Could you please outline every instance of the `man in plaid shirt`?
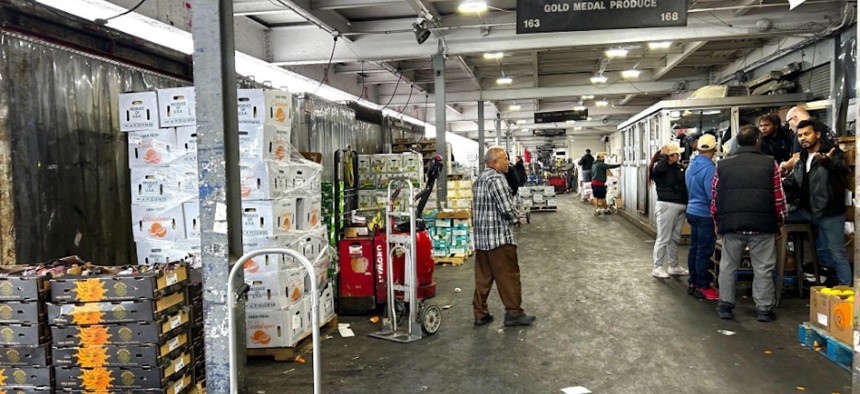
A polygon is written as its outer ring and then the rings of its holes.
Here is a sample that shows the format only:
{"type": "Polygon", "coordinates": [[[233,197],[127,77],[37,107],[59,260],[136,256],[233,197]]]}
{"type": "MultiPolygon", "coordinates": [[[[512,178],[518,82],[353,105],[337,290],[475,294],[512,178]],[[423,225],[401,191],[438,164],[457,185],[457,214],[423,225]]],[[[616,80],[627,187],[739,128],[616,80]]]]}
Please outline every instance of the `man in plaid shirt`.
{"type": "Polygon", "coordinates": [[[475,290],[473,300],[473,306],[476,326],[486,325],[494,320],[488,309],[487,300],[494,281],[496,281],[499,294],[506,310],[504,326],[529,325],[535,321],[535,317],[526,315],[521,307],[522,297],[516,242],[510,226],[519,222],[519,216],[513,200],[511,190],[504,175],[509,169],[509,159],[503,148],[493,147],[487,151],[484,158],[487,168],[475,181],[473,187],[473,222],[476,253],[475,260],[475,290]]]}
{"type": "Polygon", "coordinates": [[[718,162],[713,181],[711,211],[718,232],[722,237],[722,245],[719,275],[719,317],[725,319],[733,319],[736,273],[741,262],[744,249],[749,245],[751,264],[754,272],[753,296],[756,306],[758,321],[769,322],[774,320],[775,289],[773,275],[776,265],[775,239],[781,235],[787,212],[779,169],[773,158],[762,153],[759,149],[759,130],[748,125],[740,128],[737,138],[739,148],[736,155],[718,162]]]}

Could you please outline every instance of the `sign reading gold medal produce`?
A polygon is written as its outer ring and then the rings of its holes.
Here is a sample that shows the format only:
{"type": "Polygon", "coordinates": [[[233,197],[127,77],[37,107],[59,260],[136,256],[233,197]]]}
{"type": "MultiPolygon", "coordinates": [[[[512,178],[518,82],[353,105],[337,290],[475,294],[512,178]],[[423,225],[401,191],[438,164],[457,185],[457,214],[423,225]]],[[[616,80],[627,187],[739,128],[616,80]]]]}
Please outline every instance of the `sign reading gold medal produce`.
{"type": "Polygon", "coordinates": [[[687,26],[687,0],[517,0],[517,34],[632,28],[687,26]]]}

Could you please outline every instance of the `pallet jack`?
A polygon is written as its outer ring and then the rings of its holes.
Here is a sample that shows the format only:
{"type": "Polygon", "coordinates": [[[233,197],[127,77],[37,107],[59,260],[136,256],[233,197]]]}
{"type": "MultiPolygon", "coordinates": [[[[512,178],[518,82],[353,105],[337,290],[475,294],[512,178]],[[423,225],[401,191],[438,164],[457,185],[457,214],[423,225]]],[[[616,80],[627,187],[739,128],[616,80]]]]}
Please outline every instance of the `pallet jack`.
{"type": "Polygon", "coordinates": [[[441,326],[441,309],[435,305],[427,304],[426,300],[435,296],[435,282],[432,282],[432,271],[435,266],[431,255],[430,240],[422,223],[417,222],[417,217],[423,210],[431,193],[442,168],[442,157],[436,154],[428,163],[426,187],[416,195],[411,182],[405,178],[391,178],[388,188],[388,196],[389,204],[386,209],[385,247],[387,254],[384,266],[386,298],[386,306],[382,329],[369,335],[373,337],[403,343],[410,343],[421,339],[426,335],[434,335],[441,326]],[[420,286],[418,267],[427,267],[429,262],[432,292],[419,292],[419,286],[428,289],[428,285],[420,286]],[[404,187],[408,190],[408,204],[405,211],[395,211],[395,203],[404,187]],[[399,263],[398,252],[403,258],[402,275],[397,275],[395,263],[399,263]]]}

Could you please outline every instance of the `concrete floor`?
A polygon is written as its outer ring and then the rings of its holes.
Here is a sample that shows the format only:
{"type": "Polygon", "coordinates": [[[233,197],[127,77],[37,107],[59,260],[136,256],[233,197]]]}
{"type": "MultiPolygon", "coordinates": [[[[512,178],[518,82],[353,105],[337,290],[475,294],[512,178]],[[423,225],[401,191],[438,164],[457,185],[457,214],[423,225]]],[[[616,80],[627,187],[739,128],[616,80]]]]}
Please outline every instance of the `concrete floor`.
{"type": "MultiPolygon", "coordinates": [[[[801,347],[797,340],[797,324],[808,319],[808,300],[791,296],[784,298],[775,323],[756,323],[752,300],[739,298],[735,321],[721,321],[716,315],[716,301],[699,301],[685,293],[686,277],[660,281],[650,276],[653,240],[618,216],[595,217],[589,207],[568,195],[559,197],[560,209],[555,213],[535,213],[519,235],[519,253],[524,292],[524,309],[539,318],[532,328],[504,328],[501,322],[504,311],[494,290],[489,306],[497,319],[490,326],[474,327],[471,309],[473,271],[471,261],[460,267],[437,267],[438,294],[434,303],[454,306],[443,312],[443,323],[437,335],[406,345],[369,338],[367,334],[378,329],[364,316],[341,316],[339,321],[351,323],[357,337],[341,338],[335,330],[322,344],[324,393],[552,393],[569,386],[583,386],[596,393],[788,393],[803,385],[809,393],[850,393],[851,375],[817,353],[801,347]],[[732,337],[717,333],[721,329],[738,332],[732,337]]],[[[312,359],[306,355],[307,364],[285,363],[254,359],[248,363],[248,393],[312,392],[312,359]]]]}

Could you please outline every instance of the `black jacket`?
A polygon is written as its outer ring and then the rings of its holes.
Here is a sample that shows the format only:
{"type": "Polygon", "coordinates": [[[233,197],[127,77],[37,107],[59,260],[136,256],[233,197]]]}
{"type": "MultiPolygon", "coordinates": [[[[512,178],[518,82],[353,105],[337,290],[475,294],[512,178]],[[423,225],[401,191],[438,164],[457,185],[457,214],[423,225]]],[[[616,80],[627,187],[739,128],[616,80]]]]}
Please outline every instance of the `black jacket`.
{"type": "Polygon", "coordinates": [[[760,149],[764,154],[772,156],[778,164],[786,161],[791,157],[794,143],[792,139],[793,134],[790,130],[779,128],[776,136],[772,135],[767,137],[762,136],[760,149]]]}
{"type": "Polygon", "coordinates": [[[504,174],[507,182],[512,191],[512,195],[517,195],[518,190],[520,183],[519,177],[518,177],[516,168],[510,165],[508,171],[504,174]]]}
{"type": "Polygon", "coordinates": [[[514,167],[516,171],[516,174],[518,178],[518,186],[524,186],[527,180],[527,176],[526,169],[523,162],[521,161],[520,161],[516,163],[514,167]]]}
{"type": "Polygon", "coordinates": [[[582,157],[578,162],[578,163],[584,171],[590,171],[592,168],[595,158],[590,154],[586,154],[582,156],[582,157]]]}
{"type": "Polygon", "coordinates": [[[688,201],[688,197],[685,179],[684,171],[679,163],[669,164],[667,155],[662,155],[654,165],[651,171],[651,179],[655,182],[658,197],[658,201],[677,203],[686,205],[688,201]]]}
{"type": "Polygon", "coordinates": [[[777,220],[776,204],[774,196],[774,181],[775,163],[773,158],[753,147],[743,146],[738,149],[736,154],[717,163],[717,173],[718,179],[715,217],[718,225],[718,232],[722,234],[746,231],[771,234],[779,232],[779,224],[777,220]]]}
{"type": "Polygon", "coordinates": [[[806,150],[800,151],[800,159],[796,162],[793,172],[782,181],[786,192],[798,194],[801,208],[805,209],[816,217],[824,217],[844,214],[846,209],[845,202],[845,191],[847,187],[847,181],[846,177],[851,171],[844,158],[844,152],[829,141],[822,138],[819,150],[820,154],[827,154],[831,149],[836,148],[830,158],[820,161],[813,159],[809,172],[806,171],[807,163],[810,153],[806,150]]]}

